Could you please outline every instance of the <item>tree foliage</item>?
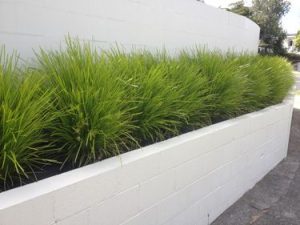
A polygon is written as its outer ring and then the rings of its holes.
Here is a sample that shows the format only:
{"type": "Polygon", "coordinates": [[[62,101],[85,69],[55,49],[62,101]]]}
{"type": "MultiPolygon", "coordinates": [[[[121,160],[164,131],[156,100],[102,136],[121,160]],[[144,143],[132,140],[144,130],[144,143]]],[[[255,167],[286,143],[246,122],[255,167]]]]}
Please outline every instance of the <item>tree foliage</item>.
{"type": "Polygon", "coordinates": [[[300,29],[297,33],[295,40],[295,45],[298,50],[300,50],[300,29]]]}
{"type": "Polygon", "coordinates": [[[237,14],[250,18],[252,17],[252,11],[250,7],[245,6],[245,5],[244,1],[237,1],[239,2],[232,3],[228,6],[230,6],[229,11],[230,11],[237,14]]]}
{"type": "Polygon", "coordinates": [[[246,7],[244,1],[241,1],[231,4],[229,11],[248,17],[259,25],[261,29],[260,33],[260,37],[261,43],[265,44],[271,48],[275,54],[281,54],[285,52],[282,46],[282,42],[285,38],[286,34],[281,25],[281,20],[283,16],[287,14],[290,8],[290,2],[286,0],[252,0],[252,7],[246,7]]]}

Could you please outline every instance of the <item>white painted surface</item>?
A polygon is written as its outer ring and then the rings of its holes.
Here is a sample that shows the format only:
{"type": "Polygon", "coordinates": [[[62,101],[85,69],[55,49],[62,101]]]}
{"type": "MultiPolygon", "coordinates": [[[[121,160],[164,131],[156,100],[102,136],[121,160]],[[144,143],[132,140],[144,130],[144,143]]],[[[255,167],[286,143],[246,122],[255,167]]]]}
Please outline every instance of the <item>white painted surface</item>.
{"type": "Polygon", "coordinates": [[[0,44],[5,44],[8,50],[16,49],[24,59],[33,56],[33,49],[38,50],[39,46],[47,48],[57,48],[68,33],[73,37],[78,37],[83,40],[91,40],[98,46],[105,48],[113,46],[117,43],[127,49],[143,47],[152,50],[164,47],[172,53],[179,49],[190,47],[195,47],[195,45],[205,46],[209,49],[214,49],[242,51],[257,53],[259,33],[259,27],[249,19],[223,10],[212,7],[195,0],[87,0],[0,0],[0,44]]]}
{"type": "Polygon", "coordinates": [[[294,68],[295,71],[300,72],[300,62],[297,62],[293,64],[294,68]]]}
{"type": "Polygon", "coordinates": [[[137,150],[31,184],[5,192],[0,194],[0,225],[124,225],[207,225],[209,213],[211,222],[261,179],[269,171],[286,156],[293,105],[292,100],[286,100],[284,103],[201,129],[137,150]]]}

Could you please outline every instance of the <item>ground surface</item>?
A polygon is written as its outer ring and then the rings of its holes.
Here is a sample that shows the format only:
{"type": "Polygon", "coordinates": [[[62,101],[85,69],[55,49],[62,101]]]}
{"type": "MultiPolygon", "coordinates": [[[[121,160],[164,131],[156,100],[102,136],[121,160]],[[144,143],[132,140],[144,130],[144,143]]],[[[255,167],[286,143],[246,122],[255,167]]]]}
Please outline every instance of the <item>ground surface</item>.
{"type": "MultiPolygon", "coordinates": [[[[298,95],[295,102],[288,154],[287,158],[285,159],[275,168],[268,174],[239,200],[214,221],[211,225],[300,225],[300,95],[298,95]]],[[[300,89],[300,75],[298,73],[296,85],[298,90],[300,89]]]]}

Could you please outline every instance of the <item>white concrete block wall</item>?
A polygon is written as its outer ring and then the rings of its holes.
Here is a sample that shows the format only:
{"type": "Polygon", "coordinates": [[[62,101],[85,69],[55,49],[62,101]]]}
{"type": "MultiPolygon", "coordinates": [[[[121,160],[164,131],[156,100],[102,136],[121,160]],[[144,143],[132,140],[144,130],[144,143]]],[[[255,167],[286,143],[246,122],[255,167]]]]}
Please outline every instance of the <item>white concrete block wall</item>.
{"type": "Polygon", "coordinates": [[[24,59],[34,56],[33,49],[38,50],[39,47],[50,48],[58,48],[67,34],[85,40],[91,40],[98,46],[106,48],[113,46],[117,43],[126,49],[137,48],[146,48],[152,50],[164,47],[172,53],[183,48],[199,46],[205,46],[209,49],[234,50],[238,52],[242,51],[257,52],[259,32],[259,27],[251,21],[245,18],[223,10],[212,7],[194,0],[112,0],[108,1],[102,0],[0,0],[0,45],[4,44],[9,51],[18,50],[24,59]]]}
{"type": "Polygon", "coordinates": [[[120,225],[207,225],[208,220],[211,222],[227,208],[237,200],[249,189],[286,156],[293,105],[290,99],[284,103],[195,131],[140,149],[81,168],[15,189],[0,193],[0,225],[120,225]]]}

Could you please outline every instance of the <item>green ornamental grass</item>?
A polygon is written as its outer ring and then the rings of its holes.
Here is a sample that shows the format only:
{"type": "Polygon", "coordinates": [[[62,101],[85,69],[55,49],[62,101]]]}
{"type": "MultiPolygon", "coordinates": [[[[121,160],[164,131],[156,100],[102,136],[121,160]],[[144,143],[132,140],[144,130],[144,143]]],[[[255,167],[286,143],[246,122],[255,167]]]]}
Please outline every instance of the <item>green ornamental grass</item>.
{"type": "Polygon", "coordinates": [[[257,55],[210,52],[200,49],[184,50],[174,57],[163,51],[154,53],[144,50],[127,53],[117,48],[108,51],[98,50],[89,44],[68,38],[64,49],[46,51],[42,49],[37,53],[36,66],[19,68],[16,56],[10,57],[1,51],[0,61],[0,178],[5,184],[28,178],[35,172],[46,165],[60,162],[60,167],[69,166],[78,167],[84,165],[159,141],[224,120],[280,103],[288,93],[294,81],[290,63],[279,57],[266,57],[257,55]]]}
{"type": "Polygon", "coordinates": [[[52,126],[52,122],[53,116],[50,109],[51,101],[50,96],[51,90],[42,91],[41,87],[42,81],[42,77],[38,76],[34,73],[26,70],[22,71],[18,70],[18,58],[16,55],[8,56],[3,48],[0,52],[0,143],[0,180],[5,184],[2,186],[9,186],[15,181],[21,184],[22,178],[32,176],[38,167],[52,163],[56,163],[54,159],[49,158],[54,147],[48,142],[48,135],[46,130],[52,126]]]}
{"type": "Polygon", "coordinates": [[[53,142],[60,150],[58,155],[62,155],[64,163],[69,161],[74,165],[80,166],[104,158],[119,154],[121,150],[126,147],[131,138],[130,131],[132,129],[131,116],[127,107],[126,91],[122,87],[122,83],[118,77],[114,75],[114,68],[106,65],[108,60],[97,52],[92,49],[88,44],[80,45],[79,42],[73,42],[69,40],[67,50],[52,51],[48,52],[42,51],[38,57],[40,63],[39,72],[48,81],[45,85],[45,90],[53,90],[52,99],[55,103],[55,107],[53,111],[56,115],[55,125],[50,131],[53,142]]]}

